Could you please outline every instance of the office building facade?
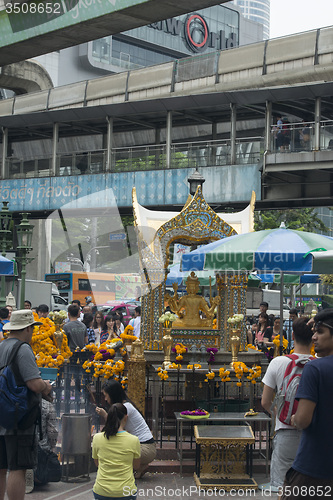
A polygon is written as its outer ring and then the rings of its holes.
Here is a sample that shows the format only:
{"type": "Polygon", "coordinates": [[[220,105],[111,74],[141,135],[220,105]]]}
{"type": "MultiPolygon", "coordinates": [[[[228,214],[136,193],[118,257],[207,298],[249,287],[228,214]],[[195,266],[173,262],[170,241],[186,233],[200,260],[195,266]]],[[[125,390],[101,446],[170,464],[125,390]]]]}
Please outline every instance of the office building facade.
{"type": "Polygon", "coordinates": [[[233,0],[233,4],[240,8],[242,15],[251,20],[259,23],[263,25],[263,31],[264,39],[269,38],[270,32],[270,0],[233,0]]]}
{"type": "Polygon", "coordinates": [[[219,50],[223,50],[263,40],[263,30],[261,24],[247,19],[243,16],[237,6],[227,6],[223,5],[217,5],[184,15],[171,18],[145,26],[69,48],[37,58],[50,74],[55,86],[63,85],[97,77],[112,73],[117,73],[163,63],[198,54],[205,54],[219,50]]]}

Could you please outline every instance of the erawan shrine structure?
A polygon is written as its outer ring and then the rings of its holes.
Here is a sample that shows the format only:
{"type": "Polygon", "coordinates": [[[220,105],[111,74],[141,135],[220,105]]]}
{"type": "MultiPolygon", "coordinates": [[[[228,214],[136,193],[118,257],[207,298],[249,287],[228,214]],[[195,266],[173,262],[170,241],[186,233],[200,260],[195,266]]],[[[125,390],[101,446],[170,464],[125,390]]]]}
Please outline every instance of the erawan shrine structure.
{"type": "MultiPolygon", "coordinates": [[[[223,272],[204,277],[209,287],[209,298],[199,293],[201,275],[191,272],[185,277],[186,293],[178,293],[178,281],[168,277],[175,243],[193,248],[235,235],[253,231],[255,192],[247,207],[243,211],[231,213],[215,213],[205,200],[199,185],[194,195],[189,195],[185,205],[179,213],[148,210],[139,204],[135,188],[132,193],[134,218],[137,231],[142,283],[140,340],[133,343],[132,350],[137,343],[143,343],[147,365],[146,377],[142,370],[129,371],[129,392],[141,408],[151,412],[151,428],[162,448],[164,441],[170,439],[168,423],[176,421],[176,442],[178,446],[181,474],[183,461],[183,420],[187,418],[215,418],[215,423],[238,419],[237,426],[194,426],[194,436],[197,447],[201,447],[201,453],[197,454],[194,478],[197,486],[208,489],[218,486],[226,489],[258,487],[252,477],[252,453],[248,452],[256,440],[262,445],[262,435],[266,436],[266,473],[268,469],[268,442],[270,417],[254,411],[256,399],[256,380],[261,378],[261,367],[257,365],[262,353],[246,347],[247,341],[245,320],[248,273],[223,272]],[[257,434],[246,421],[249,417],[266,424],[266,434],[257,434]],[[151,403],[144,405],[144,397],[151,403]]],[[[132,354],[130,363],[134,362],[132,354]]]]}
{"type": "MultiPolygon", "coordinates": [[[[172,324],[172,333],[173,343],[181,342],[187,347],[194,345],[198,348],[204,346],[217,348],[222,351],[230,351],[230,340],[227,319],[236,313],[246,315],[246,305],[247,273],[224,273],[216,276],[217,295],[212,297],[210,288],[209,304],[203,297],[198,295],[199,285],[199,277],[192,273],[187,280],[187,294],[180,297],[177,292],[177,283],[173,284],[174,292],[172,296],[166,291],[166,281],[168,276],[172,245],[179,243],[194,248],[237,234],[253,231],[254,217],[255,193],[253,193],[250,203],[243,211],[231,213],[215,213],[205,201],[199,185],[194,196],[190,195],[184,207],[179,213],[147,210],[138,203],[135,187],[133,191],[133,212],[137,230],[142,279],[141,337],[146,350],[161,350],[163,346],[163,325],[159,320],[167,305],[178,317],[172,324]]],[[[241,328],[240,341],[240,350],[244,350],[246,343],[245,323],[241,328]]]]}

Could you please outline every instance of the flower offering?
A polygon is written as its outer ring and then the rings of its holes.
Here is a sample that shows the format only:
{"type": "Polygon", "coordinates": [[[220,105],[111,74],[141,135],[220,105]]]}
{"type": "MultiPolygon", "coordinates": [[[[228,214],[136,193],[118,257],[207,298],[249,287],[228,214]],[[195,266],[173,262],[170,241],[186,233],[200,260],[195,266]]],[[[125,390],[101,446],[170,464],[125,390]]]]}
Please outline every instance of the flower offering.
{"type": "Polygon", "coordinates": [[[243,314],[234,314],[233,316],[228,318],[227,321],[229,325],[238,327],[239,323],[243,322],[244,316],[243,314]]]}
{"type": "Polygon", "coordinates": [[[165,328],[171,328],[172,324],[178,317],[178,316],[174,314],[169,311],[167,311],[167,312],[161,315],[158,320],[160,324],[161,322],[165,328]]]}

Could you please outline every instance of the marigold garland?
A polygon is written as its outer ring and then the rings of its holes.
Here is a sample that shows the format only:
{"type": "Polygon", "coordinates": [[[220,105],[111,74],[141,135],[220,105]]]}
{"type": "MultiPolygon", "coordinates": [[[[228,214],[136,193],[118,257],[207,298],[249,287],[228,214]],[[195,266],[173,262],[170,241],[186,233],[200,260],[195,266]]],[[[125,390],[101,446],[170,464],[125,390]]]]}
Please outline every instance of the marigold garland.
{"type": "Polygon", "coordinates": [[[230,376],[230,371],[222,367],[222,368],[219,369],[219,377],[221,378],[221,382],[227,382],[231,380],[230,376]]]}
{"type": "Polygon", "coordinates": [[[181,369],[181,364],[172,363],[169,365],[169,369],[181,369]]]}
{"type": "Polygon", "coordinates": [[[241,381],[244,374],[244,373],[248,373],[249,371],[248,367],[242,362],[234,362],[233,361],[232,366],[235,372],[235,377],[238,379],[238,383],[237,381],[236,386],[241,387],[242,385],[242,381],[241,381]]]}
{"type": "MultiPolygon", "coordinates": [[[[92,353],[92,357],[89,361],[85,361],[82,366],[86,373],[91,373],[94,378],[102,377],[108,379],[112,377],[116,380],[120,381],[122,372],[124,371],[125,365],[123,360],[114,361],[113,358],[116,352],[113,346],[119,343],[119,339],[112,339],[104,342],[98,347],[94,344],[87,344],[80,352],[90,351],[92,353]]],[[[121,355],[126,355],[126,350],[118,346],[121,355]]]]}
{"type": "Polygon", "coordinates": [[[135,331],[134,330],[133,326],[129,325],[127,325],[124,330],[124,332],[120,334],[120,338],[123,340],[129,340],[134,342],[138,338],[134,335],[131,335],[131,332],[135,331]]]}
{"type": "Polygon", "coordinates": [[[59,352],[54,335],[56,327],[53,321],[49,318],[40,317],[34,312],[34,320],[42,323],[42,325],[34,327],[32,338],[30,344],[36,357],[36,362],[39,367],[43,367],[56,368],[62,365],[72,354],[68,346],[68,342],[66,334],[63,331],[63,337],[60,354],[59,352]]]}
{"type": "MultiPolygon", "coordinates": [[[[274,343],[276,347],[280,347],[280,335],[278,335],[274,338],[273,343],[274,343]]],[[[285,350],[288,346],[288,340],[283,337],[283,350],[285,350]]]]}
{"type": "Polygon", "coordinates": [[[206,375],[206,377],[204,381],[206,382],[210,382],[209,381],[214,379],[215,377],[215,373],[213,371],[209,371],[206,375]]]}
{"type": "Polygon", "coordinates": [[[167,380],[169,378],[167,370],[163,370],[163,368],[162,367],[158,367],[157,370],[158,373],[157,373],[159,377],[162,381],[167,380]]]}
{"type": "Polygon", "coordinates": [[[177,355],[176,358],[177,361],[181,361],[183,360],[183,356],[182,354],[186,353],[188,349],[187,348],[186,346],[181,343],[177,343],[172,349],[173,352],[176,352],[177,355]]]}
{"type": "Polygon", "coordinates": [[[258,349],[257,346],[256,346],[252,344],[247,344],[245,347],[247,351],[249,349],[256,350],[258,349]]]}
{"type": "Polygon", "coordinates": [[[256,383],[256,379],[259,378],[257,379],[261,378],[261,373],[262,371],[261,366],[257,365],[253,365],[253,367],[249,369],[249,374],[247,377],[247,378],[254,386],[256,383]]]}

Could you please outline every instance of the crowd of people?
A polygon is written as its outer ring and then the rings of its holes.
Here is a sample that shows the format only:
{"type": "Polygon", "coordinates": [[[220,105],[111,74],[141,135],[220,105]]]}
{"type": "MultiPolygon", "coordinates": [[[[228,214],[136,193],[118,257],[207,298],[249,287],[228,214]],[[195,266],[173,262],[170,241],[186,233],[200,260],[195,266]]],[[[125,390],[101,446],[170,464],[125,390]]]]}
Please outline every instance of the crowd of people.
{"type": "MultiPolygon", "coordinates": [[[[118,338],[124,331],[125,327],[123,315],[118,312],[109,314],[105,316],[102,311],[96,310],[94,313],[95,307],[91,304],[87,304],[82,307],[79,300],[74,299],[68,307],[68,317],[65,321],[64,330],[67,336],[69,348],[74,351],[78,348],[82,349],[87,344],[94,344],[99,345],[104,342],[111,339],[118,338]]],[[[136,306],[133,317],[129,322],[133,328],[133,335],[140,338],[141,312],[141,306],[136,306]]],[[[25,300],[24,304],[24,308],[37,313],[39,317],[48,317],[50,312],[48,305],[42,304],[34,308],[29,300],[25,300]]],[[[11,305],[0,309],[0,342],[3,338],[2,330],[3,326],[10,320],[10,316],[12,309],[11,305]]]]}
{"type": "Polygon", "coordinates": [[[263,379],[264,386],[261,403],[264,409],[275,418],[275,432],[270,473],[269,494],[278,493],[281,500],[304,499],[319,498],[327,492],[327,496],[332,496],[333,479],[331,453],[333,445],[333,435],[331,431],[331,417],[333,409],[333,401],[330,396],[333,390],[333,372],[332,368],[333,350],[333,309],[324,309],[311,318],[302,317],[293,320],[291,333],[294,346],[293,355],[277,356],[269,365],[263,379]],[[309,354],[313,343],[315,353],[315,357],[309,354]],[[279,411],[281,407],[288,410],[283,414],[279,411]],[[281,390],[285,386],[286,390],[281,390]]]}
{"type": "MultiPolygon", "coordinates": [[[[44,475],[46,464],[40,468],[38,461],[39,455],[52,453],[57,441],[57,430],[54,424],[54,409],[52,405],[52,387],[48,381],[42,380],[30,344],[34,326],[43,324],[35,319],[29,302],[26,309],[3,313],[2,327],[8,331],[6,338],[0,345],[0,366],[5,366],[9,361],[10,352],[19,340],[23,343],[19,347],[16,361],[21,384],[25,385],[32,394],[40,395],[46,400],[40,401],[41,411],[41,428],[44,434],[37,446],[37,420],[28,428],[23,428],[17,423],[10,429],[0,427],[0,499],[3,500],[6,492],[9,500],[20,500],[34,489],[34,482],[41,485],[46,480],[44,475]]],[[[103,424],[102,432],[96,434],[93,439],[92,455],[99,469],[93,491],[95,499],[124,497],[130,499],[135,498],[135,480],[143,476],[150,462],[156,457],[156,445],[151,432],[143,416],[133,403],[128,399],[124,390],[119,382],[112,380],[102,387],[105,400],[105,408],[96,406],[96,411],[103,424]],[[128,494],[122,494],[126,490],[128,494]]],[[[86,310],[81,312],[78,302],[74,301],[68,308],[68,320],[64,326],[71,348],[80,347],[81,343],[103,341],[103,335],[107,338],[116,338],[124,329],[121,316],[104,315],[98,311],[94,314],[86,310]]],[[[47,306],[41,304],[36,311],[40,318],[49,314],[47,306]]],[[[140,327],[140,307],[136,307],[133,328],[140,327]]]]}
{"type": "MultiPolygon", "coordinates": [[[[276,337],[280,336],[281,318],[272,314],[268,314],[268,308],[269,306],[267,302],[261,302],[259,308],[259,315],[255,318],[247,318],[247,340],[248,344],[254,345],[265,352],[272,354],[274,344],[273,342],[276,337]]],[[[289,352],[294,347],[292,338],[293,324],[298,317],[298,313],[297,309],[293,308],[289,310],[289,318],[283,322],[282,332],[284,337],[288,342],[288,346],[285,352],[289,352]]]]}
{"type": "MultiPolygon", "coordinates": [[[[275,357],[269,364],[263,380],[262,407],[275,418],[274,446],[271,463],[271,492],[280,492],[282,500],[318,497],[322,491],[331,491],[333,479],[330,455],[333,444],[333,436],[329,429],[333,404],[330,395],[333,390],[333,308],[319,312],[314,318],[297,317],[297,310],[290,310],[289,319],[284,324],[284,335],[293,346],[293,355],[275,357]],[[291,362],[302,366],[300,381],[295,397],[298,406],[291,403],[290,418],[283,420],[278,411],[275,395],[279,393],[291,362]],[[313,342],[316,354],[315,358],[309,353],[313,342]]],[[[111,380],[102,387],[105,405],[95,408],[103,423],[102,431],[94,435],[92,443],[92,456],[98,468],[93,494],[96,500],[119,497],[136,500],[136,479],[141,478],[156,455],[156,446],[151,432],[142,414],[128,398],[119,381],[111,380]]],[[[31,394],[39,395],[45,399],[42,407],[43,427],[52,427],[52,405],[46,403],[52,400],[52,387],[48,381],[42,380],[30,345],[34,325],[40,325],[27,303],[27,309],[17,311],[0,310],[1,328],[9,332],[6,339],[0,343],[0,366],[5,366],[13,348],[18,341],[22,342],[17,351],[17,365],[20,383],[26,386],[31,394]]],[[[13,429],[0,428],[0,500],[3,500],[6,492],[9,500],[23,500],[26,489],[26,469],[33,471],[36,478],[36,423],[25,429],[16,423],[13,429]]],[[[105,316],[98,311],[81,310],[76,300],[68,307],[68,320],[64,326],[71,348],[80,347],[80,342],[102,342],[104,338],[116,338],[124,328],[121,317],[105,316]]],[[[248,334],[256,345],[269,347],[275,336],[280,334],[280,318],[267,315],[268,304],[263,301],[256,321],[249,328],[248,334]]],[[[51,452],[58,438],[54,426],[51,435],[38,445],[46,452],[51,452]]],[[[47,306],[41,305],[36,309],[40,318],[48,314],[47,306]]],[[[140,308],[131,324],[139,323],[140,308]]],[[[287,400],[287,394],[283,394],[281,398],[287,400]]]]}

